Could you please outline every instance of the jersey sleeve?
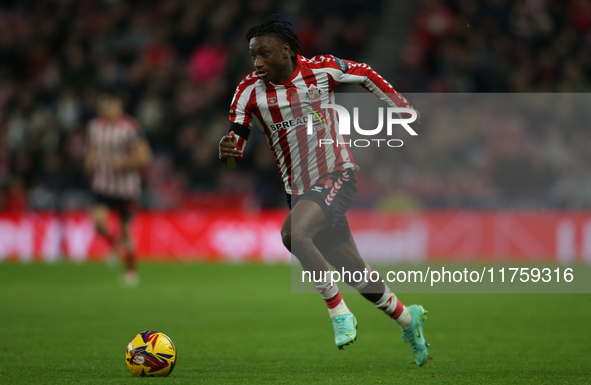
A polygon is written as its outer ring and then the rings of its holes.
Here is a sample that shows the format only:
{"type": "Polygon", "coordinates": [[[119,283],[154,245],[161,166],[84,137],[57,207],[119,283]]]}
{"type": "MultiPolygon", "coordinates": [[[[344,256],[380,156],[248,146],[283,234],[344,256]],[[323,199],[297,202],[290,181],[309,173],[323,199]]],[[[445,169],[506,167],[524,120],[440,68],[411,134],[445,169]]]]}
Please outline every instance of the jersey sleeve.
{"type": "Polygon", "coordinates": [[[256,104],[254,92],[255,83],[257,79],[250,74],[244,79],[242,81],[237,87],[232,100],[229,114],[229,118],[232,123],[236,123],[243,126],[252,127],[252,109],[253,103],[256,104]]]}
{"type": "Polygon", "coordinates": [[[127,145],[132,146],[145,137],[145,134],[138,121],[134,118],[130,116],[125,116],[125,120],[127,124],[127,129],[128,133],[127,140],[127,145]]]}
{"type": "MultiPolygon", "coordinates": [[[[259,79],[251,73],[241,81],[237,87],[232,100],[229,113],[229,119],[232,123],[229,131],[234,131],[238,142],[236,148],[243,151],[250,133],[250,130],[253,124],[253,111],[256,107],[255,84],[259,79]]],[[[227,167],[234,167],[243,160],[243,156],[232,158],[226,158],[222,157],[220,149],[219,158],[227,167]]]]}
{"type": "Polygon", "coordinates": [[[329,54],[328,66],[325,68],[332,78],[336,85],[343,84],[356,84],[361,86],[374,94],[392,107],[398,107],[413,108],[407,100],[399,93],[380,75],[368,65],[363,63],[357,63],[352,61],[339,59],[329,54]]]}
{"type": "Polygon", "coordinates": [[[133,128],[132,132],[132,136],[133,140],[137,140],[141,139],[145,137],[145,134],[144,130],[140,124],[135,118],[131,118],[131,123],[133,128]]]}

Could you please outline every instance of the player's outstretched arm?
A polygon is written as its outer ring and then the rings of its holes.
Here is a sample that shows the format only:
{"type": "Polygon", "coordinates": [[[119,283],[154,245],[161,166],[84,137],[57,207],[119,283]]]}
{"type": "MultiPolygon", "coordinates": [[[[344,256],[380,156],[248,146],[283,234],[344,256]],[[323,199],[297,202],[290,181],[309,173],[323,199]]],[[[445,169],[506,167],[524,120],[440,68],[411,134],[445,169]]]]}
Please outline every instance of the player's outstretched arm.
{"type": "MultiPolygon", "coordinates": [[[[392,107],[398,107],[413,108],[411,104],[399,93],[380,75],[368,65],[363,63],[358,63],[347,60],[342,60],[330,55],[330,60],[328,60],[328,70],[336,84],[355,84],[360,86],[373,93],[392,107]]],[[[417,122],[420,122],[420,114],[417,110],[417,122]]]]}
{"type": "MultiPolygon", "coordinates": [[[[353,63],[356,66],[351,69],[351,73],[356,73],[362,77],[362,81],[358,83],[362,87],[371,92],[391,106],[404,107],[414,109],[414,107],[408,102],[406,98],[396,91],[389,82],[388,82],[367,64],[353,63]]],[[[416,123],[420,125],[421,115],[419,111],[415,110],[417,113],[416,123]]],[[[409,117],[409,114],[402,114],[402,117],[409,117]]]]}

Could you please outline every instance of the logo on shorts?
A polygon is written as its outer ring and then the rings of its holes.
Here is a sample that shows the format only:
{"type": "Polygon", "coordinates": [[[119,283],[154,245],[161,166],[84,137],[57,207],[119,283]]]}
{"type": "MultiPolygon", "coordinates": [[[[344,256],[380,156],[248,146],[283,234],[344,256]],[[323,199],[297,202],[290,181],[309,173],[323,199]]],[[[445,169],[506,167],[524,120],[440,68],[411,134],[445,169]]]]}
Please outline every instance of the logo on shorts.
{"type": "Polygon", "coordinates": [[[328,189],[332,187],[334,183],[334,182],[329,176],[319,180],[317,184],[319,185],[322,184],[324,189],[328,189]]]}

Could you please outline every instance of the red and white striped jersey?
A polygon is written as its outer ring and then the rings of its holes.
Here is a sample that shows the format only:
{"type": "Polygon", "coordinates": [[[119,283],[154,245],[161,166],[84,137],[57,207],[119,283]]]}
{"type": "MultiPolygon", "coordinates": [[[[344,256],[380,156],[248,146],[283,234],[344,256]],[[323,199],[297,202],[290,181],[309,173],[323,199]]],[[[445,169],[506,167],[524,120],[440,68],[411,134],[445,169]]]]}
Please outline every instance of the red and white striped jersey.
{"type": "MultiPolygon", "coordinates": [[[[256,121],[260,129],[266,136],[276,159],[286,192],[295,195],[302,195],[321,178],[331,172],[349,169],[358,170],[344,138],[338,131],[338,118],[334,109],[325,109],[324,124],[314,123],[314,134],[307,136],[307,110],[320,111],[320,104],[334,104],[334,87],[340,84],[359,84],[393,107],[412,107],[385,79],[367,65],[337,58],[331,55],[317,56],[310,59],[298,55],[296,69],[288,79],[280,83],[266,82],[258,78],[257,73],[253,72],[246,76],[238,86],[233,98],[230,110],[230,120],[235,123],[249,127],[256,121]],[[319,139],[331,139],[333,144],[319,146],[319,139]],[[310,107],[302,109],[302,105],[310,107]]],[[[238,138],[240,148],[244,142],[244,138],[238,138]]]]}
{"type": "Polygon", "coordinates": [[[124,115],[113,123],[99,117],[91,120],[88,125],[88,132],[89,144],[96,150],[96,154],[92,184],[92,190],[97,193],[117,198],[127,199],[139,197],[141,192],[141,178],[138,170],[115,171],[108,166],[109,159],[129,156],[133,144],[140,138],[138,122],[128,115],[124,115]]]}

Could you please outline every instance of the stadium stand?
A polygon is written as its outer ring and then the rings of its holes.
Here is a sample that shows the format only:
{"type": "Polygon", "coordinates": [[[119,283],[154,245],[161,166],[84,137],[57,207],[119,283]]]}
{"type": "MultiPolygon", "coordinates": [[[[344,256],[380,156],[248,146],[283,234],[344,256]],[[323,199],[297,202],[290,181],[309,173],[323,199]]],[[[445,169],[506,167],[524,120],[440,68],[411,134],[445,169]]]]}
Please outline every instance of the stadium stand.
{"type": "MultiPolygon", "coordinates": [[[[156,155],[147,171],[143,207],[159,209],[224,205],[230,197],[245,207],[284,207],[284,197],[274,161],[262,136],[255,136],[250,142],[242,171],[224,169],[217,160],[217,142],[228,126],[227,109],[236,84],[251,68],[244,36],[247,28],[273,12],[293,22],[303,41],[305,56],[327,53],[360,61],[367,55],[367,41],[380,37],[384,3],[348,0],[346,6],[336,6],[337,1],[307,1],[283,2],[242,0],[202,1],[159,0],[155,1],[4,1],[0,7],[0,208],[4,210],[37,209],[82,209],[89,203],[88,182],[81,168],[85,142],[85,123],[94,115],[93,98],[99,86],[116,86],[126,90],[128,110],[139,119],[156,155]]],[[[401,92],[588,92],[591,88],[591,8],[587,1],[425,0],[417,7],[407,35],[393,38],[403,39],[400,66],[391,70],[390,82],[401,92]]],[[[447,145],[434,129],[423,133],[430,150],[418,151],[411,146],[393,156],[387,171],[395,177],[385,183],[378,172],[362,176],[369,192],[383,187],[397,192],[378,201],[384,207],[478,207],[483,208],[522,207],[591,208],[590,131],[577,126],[575,113],[541,127],[498,121],[503,130],[498,142],[464,127],[470,140],[447,145]]],[[[389,63],[376,63],[375,67],[384,68],[389,63]]],[[[364,203],[364,191],[360,191],[360,204],[364,203]]]]}

